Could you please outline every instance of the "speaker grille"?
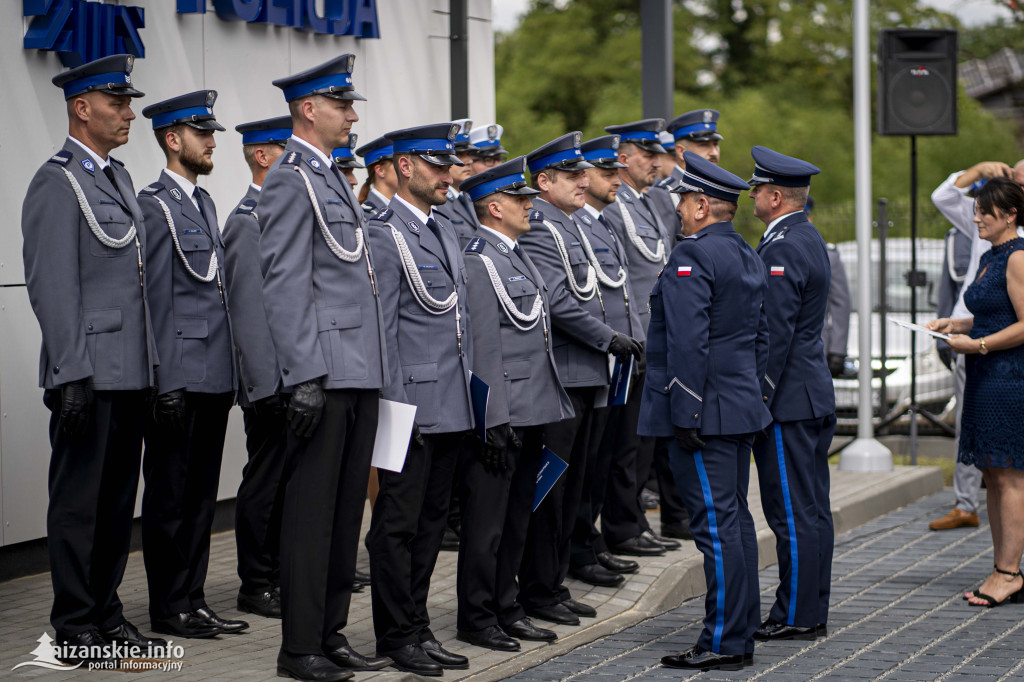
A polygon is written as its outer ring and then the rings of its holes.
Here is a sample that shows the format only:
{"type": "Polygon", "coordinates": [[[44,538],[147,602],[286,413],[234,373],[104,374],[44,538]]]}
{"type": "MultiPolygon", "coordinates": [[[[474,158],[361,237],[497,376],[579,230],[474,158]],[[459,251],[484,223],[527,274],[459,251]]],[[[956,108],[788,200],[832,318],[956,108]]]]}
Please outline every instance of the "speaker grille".
{"type": "Polygon", "coordinates": [[[889,84],[889,103],[891,112],[897,123],[907,128],[926,131],[947,120],[951,104],[950,97],[951,85],[943,75],[932,68],[922,65],[903,67],[895,73],[889,84]]]}

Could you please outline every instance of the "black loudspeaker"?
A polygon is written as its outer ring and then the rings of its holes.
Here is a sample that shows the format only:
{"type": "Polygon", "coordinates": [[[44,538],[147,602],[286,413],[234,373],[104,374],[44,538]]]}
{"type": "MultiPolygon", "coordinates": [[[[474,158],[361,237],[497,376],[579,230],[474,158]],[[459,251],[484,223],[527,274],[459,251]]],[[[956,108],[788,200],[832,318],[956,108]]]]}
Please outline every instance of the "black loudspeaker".
{"type": "Polygon", "coordinates": [[[879,37],[878,62],[878,134],[883,135],[953,135],[957,133],[957,31],[953,29],[929,30],[896,28],[881,30],[879,37]]]}

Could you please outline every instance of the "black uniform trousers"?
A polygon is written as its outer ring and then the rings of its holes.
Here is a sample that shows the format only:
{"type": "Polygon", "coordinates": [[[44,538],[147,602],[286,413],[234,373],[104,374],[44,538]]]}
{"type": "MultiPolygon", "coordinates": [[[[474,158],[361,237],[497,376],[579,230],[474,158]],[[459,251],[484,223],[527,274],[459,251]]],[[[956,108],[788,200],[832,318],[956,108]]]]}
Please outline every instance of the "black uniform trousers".
{"type": "Polygon", "coordinates": [[[542,444],[568,462],[568,468],[555,484],[533,515],[529,526],[523,558],[519,571],[519,602],[526,607],[548,606],[560,603],[571,597],[568,589],[562,584],[568,574],[571,540],[583,492],[587,462],[599,443],[599,439],[592,439],[591,435],[595,428],[594,411],[595,387],[566,388],[575,413],[574,417],[542,426],[542,444]]]}
{"type": "Polygon", "coordinates": [[[373,510],[368,542],[371,564],[371,590],[373,622],[378,652],[392,651],[406,645],[434,639],[427,610],[427,600],[431,576],[435,566],[444,533],[457,460],[468,436],[465,432],[422,434],[423,446],[411,441],[402,473],[378,469],[380,488],[373,510]]]}
{"type": "Polygon", "coordinates": [[[211,394],[185,392],[185,427],[183,431],[169,430],[150,420],[146,427],[144,456],[142,468],[145,482],[142,510],[142,532],[144,560],[149,588],[149,610],[152,617],[167,617],[206,606],[204,587],[209,561],[210,537],[217,496],[227,421],[234,397],[231,393],[211,394]]]}
{"type": "Polygon", "coordinates": [[[622,414],[626,408],[622,405],[594,408],[594,422],[600,425],[601,435],[596,434],[596,429],[592,429],[592,436],[598,438],[599,445],[596,449],[593,457],[587,461],[584,485],[572,532],[570,551],[570,567],[580,568],[597,562],[596,553],[607,551],[605,543],[596,526],[597,519],[602,516],[605,505],[606,488],[609,484],[609,477],[616,454],[612,447],[606,447],[609,441],[615,439],[613,431],[621,426],[622,414]]]}
{"type": "Polygon", "coordinates": [[[300,438],[289,428],[285,471],[286,483],[282,522],[281,552],[282,650],[297,655],[319,654],[348,644],[341,631],[347,624],[366,489],[378,421],[379,389],[325,390],[325,405],[319,425],[310,439],[300,438]]]}
{"type": "MultiPolygon", "coordinates": [[[[669,449],[673,438],[658,437],[654,439],[654,448],[650,450],[653,461],[646,470],[646,475],[641,481],[639,488],[641,493],[644,486],[644,482],[650,479],[652,467],[659,491],[660,520],[663,527],[667,524],[681,524],[689,522],[689,517],[682,499],[675,484],[670,464],[669,449]]],[[[645,515],[642,520],[645,531],[651,528],[645,515]]]]}
{"type": "Polygon", "coordinates": [[[828,453],[837,421],[833,414],[824,418],[787,422],[774,422],[768,429],[768,437],[755,444],[754,453],[765,517],[776,538],[780,582],[769,617],[777,622],[800,627],[811,627],[827,623],[834,541],[834,526],[830,507],[828,453]]]}
{"type": "Polygon", "coordinates": [[[241,591],[248,594],[258,594],[268,591],[279,584],[281,519],[284,495],[283,473],[285,464],[288,426],[283,405],[279,412],[257,414],[252,407],[242,407],[248,461],[243,470],[236,501],[235,530],[241,591]]]}
{"type": "Polygon", "coordinates": [[[639,501],[639,492],[646,480],[640,467],[643,462],[647,462],[649,471],[649,456],[653,446],[653,438],[638,436],[637,431],[645,375],[643,371],[634,380],[626,404],[613,410],[613,420],[605,431],[605,436],[600,445],[600,458],[608,463],[608,478],[602,502],[601,519],[601,538],[594,539],[598,552],[607,551],[608,544],[613,546],[640,535],[646,529],[645,510],[639,501]]]}
{"type": "Polygon", "coordinates": [[[49,433],[52,450],[49,468],[47,526],[47,538],[54,598],[50,619],[58,642],[94,628],[106,631],[123,622],[122,605],[117,593],[128,557],[138,481],[144,427],[149,407],[146,391],[94,391],[92,411],[86,431],[73,439],[60,430],[60,389],[49,389],[44,394],[44,403],[51,411],[49,433]]]}
{"type": "Polygon", "coordinates": [[[481,461],[479,441],[469,439],[459,458],[458,498],[461,504],[463,530],[461,534],[457,575],[457,592],[458,598],[457,629],[475,632],[494,625],[506,625],[524,616],[516,600],[518,589],[516,577],[523,556],[541,455],[541,426],[514,428],[523,445],[518,450],[510,445],[508,451],[508,469],[498,474],[486,470],[481,461]]]}
{"type": "Polygon", "coordinates": [[[752,653],[754,649],[753,634],[760,624],[757,541],[753,521],[747,505],[751,448],[751,436],[701,436],[707,445],[700,451],[684,452],[674,441],[670,446],[670,460],[675,478],[691,518],[691,527],[697,549],[704,555],[704,569],[707,587],[703,628],[696,644],[723,656],[752,653]]]}

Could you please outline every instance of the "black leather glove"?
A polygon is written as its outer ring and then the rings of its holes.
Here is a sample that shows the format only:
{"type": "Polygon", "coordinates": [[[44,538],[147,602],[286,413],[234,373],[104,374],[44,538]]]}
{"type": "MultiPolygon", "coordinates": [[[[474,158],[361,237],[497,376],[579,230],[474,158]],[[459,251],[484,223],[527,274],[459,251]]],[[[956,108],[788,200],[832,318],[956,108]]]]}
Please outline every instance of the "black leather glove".
{"type": "Polygon", "coordinates": [[[845,355],[841,354],[827,354],[827,362],[830,373],[833,378],[839,377],[844,373],[845,367],[845,355]]]}
{"type": "Polygon", "coordinates": [[[255,401],[252,405],[253,410],[257,416],[265,418],[271,418],[278,419],[285,415],[287,408],[285,402],[279,394],[275,393],[255,401]]]}
{"type": "Polygon", "coordinates": [[[157,396],[153,409],[154,419],[159,426],[177,431],[183,431],[185,427],[185,389],[179,389],[157,396]]]}
{"type": "Polygon", "coordinates": [[[694,452],[703,449],[706,443],[699,437],[699,430],[679,427],[674,427],[676,444],[685,451],[694,452]]]}
{"type": "Polygon", "coordinates": [[[325,399],[322,386],[319,380],[311,380],[297,385],[293,388],[287,412],[287,418],[296,435],[303,438],[310,438],[315,431],[321,418],[325,403],[325,399]]]}
{"type": "Polygon", "coordinates": [[[508,423],[486,429],[486,441],[481,450],[481,457],[485,471],[494,474],[504,472],[508,467],[508,456],[507,452],[510,445],[514,447],[521,447],[521,443],[508,423]]]}
{"type": "Polygon", "coordinates": [[[93,397],[91,389],[87,386],[87,380],[83,379],[65,384],[61,388],[60,425],[62,431],[70,437],[77,437],[85,431],[92,406],[93,397]]]}
{"type": "Polygon", "coordinates": [[[417,424],[414,423],[412,432],[411,436],[411,440],[417,444],[418,446],[423,447],[425,444],[422,434],[417,424]]]}
{"type": "Polygon", "coordinates": [[[612,338],[609,344],[608,352],[617,357],[619,361],[624,362],[631,356],[639,360],[642,354],[642,345],[636,340],[624,334],[616,333],[612,338]]]}

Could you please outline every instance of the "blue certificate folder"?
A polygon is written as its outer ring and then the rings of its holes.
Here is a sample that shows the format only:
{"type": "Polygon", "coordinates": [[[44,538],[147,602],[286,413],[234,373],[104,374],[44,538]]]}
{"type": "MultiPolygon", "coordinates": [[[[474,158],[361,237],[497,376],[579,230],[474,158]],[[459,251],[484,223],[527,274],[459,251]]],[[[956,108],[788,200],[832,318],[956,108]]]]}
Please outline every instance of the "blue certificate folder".
{"type": "Polygon", "coordinates": [[[537,475],[532,511],[535,511],[567,468],[568,464],[547,447],[544,445],[541,460],[537,475]]]}
{"type": "Polygon", "coordinates": [[[486,417],[489,394],[489,386],[484,381],[474,374],[471,373],[470,380],[470,390],[475,432],[482,442],[486,442],[486,417]]]}
{"type": "Polygon", "coordinates": [[[632,379],[633,369],[635,360],[631,355],[626,362],[616,361],[612,372],[609,390],[608,406],[612,406],[625,405],[628,397],[632,379]]]}

